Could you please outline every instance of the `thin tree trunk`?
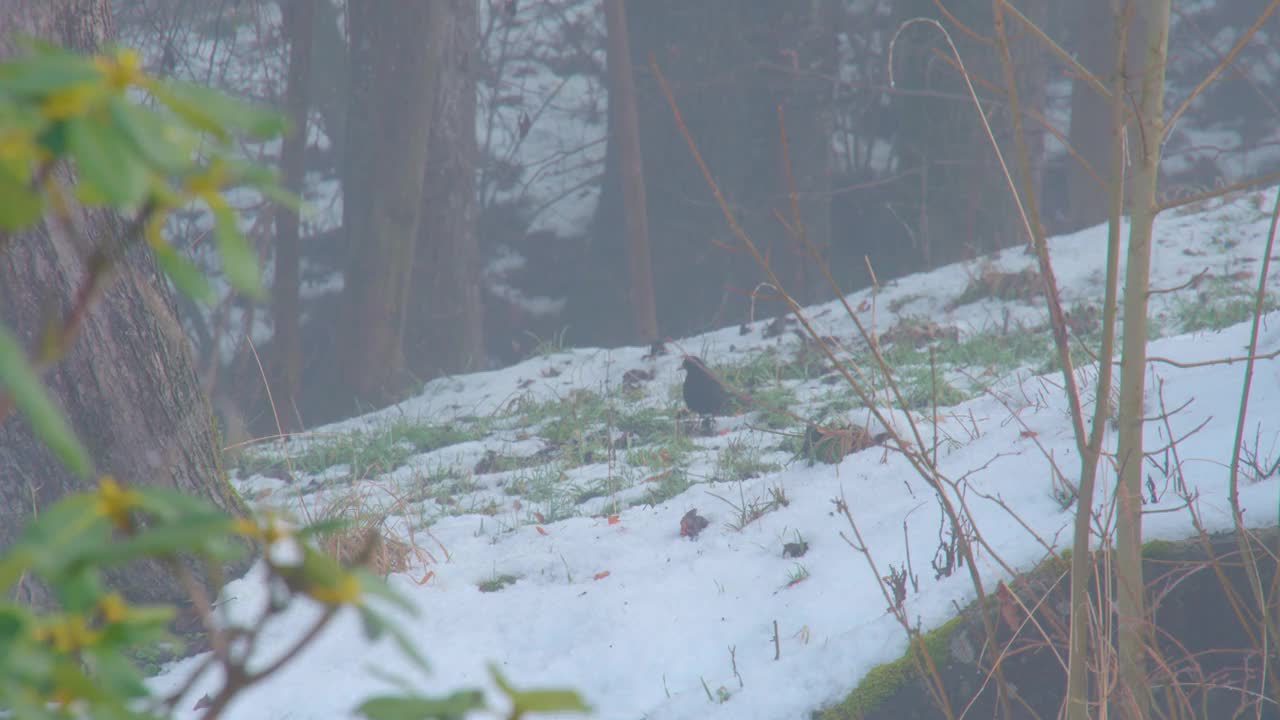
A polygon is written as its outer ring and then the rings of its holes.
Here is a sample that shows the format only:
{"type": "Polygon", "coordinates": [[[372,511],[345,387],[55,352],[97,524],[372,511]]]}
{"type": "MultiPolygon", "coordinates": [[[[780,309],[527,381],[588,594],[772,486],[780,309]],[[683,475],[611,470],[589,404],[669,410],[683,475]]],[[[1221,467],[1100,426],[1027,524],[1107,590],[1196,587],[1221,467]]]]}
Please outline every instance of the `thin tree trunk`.
{"type": "MultiPolygon", "coordinates": [[[[1009,40],[1019,98],[1019,111],[1043,112],[1046,106],[1049,69],[1048,54],[1039,42],[1019,28],[1009,40]]],[[[1043,195],[1045,129],[1040,123],[1032,121],[1024,116],[1015,121],[1010,117],[1010,125],[1022,127],[1021,138],[1012,138],[1011,147],[1020,141],[1025,143],[1028,157],[1027,176],[1023,179],[1025,190],[1036,196],[1039,207],[1044,208],[1043,195]]],[[[1022,14],[1042,28],[1049,28],[1050,8],[1048,0],[1024,0],[1018,4],[1022,14]]],[[[1019,239],[1026,239],[1020,217],[1011,217],[1011,246],[1019,239]]]]}
{"type": "Polygon", "coordinates": [[[350,88],[344,180],[344,227],[349,255],[345,277],[343,308],[345,313],[338,350],[341,380],[346,396],[357,402],[386,403],[394,398],[404,383],[403,337],[419,224],[435,82],[433,51],[439,48],[443,24],[438,19],[448,6],[440,2],[407,3],[396,0],[351,0],[348,10],[351,43],[350,88]]]}
{"type": "MultiPolygon", "coordinates": [[[[833,66],[818,60],[834,57],[836,23],[826,22],[827,34],[815,38],[813,17],[832,4],[821,0],[804,3],[747,3],[724,0],[696,2],[645,0],[624,4],[635,88],[640,146],[648,162],[645,188],[654,292],[661,300],[656,309],[658,326],[666,334],[684,334],[781,310],[781,304],[755,302],[749,295],[762,279],[760,270],[729,229],[648,67],[649,57],[654,56],[671,86],[684,121],[744,230],[771,260],[791,264],[774,269],[790,283],[797,278],[797,244],[773,213],[779,210],[790,223],[790,202],[781,177],[778,108],[784,106],[792,149],[792,161],[805,219],[814,230],[825,226],[829,197],[823,188],[831,139],[827,116],[833,66]],[[813,92],[821,77],[827,77],[826,91],[813,92]],[[815,199],[812,213],[804,204],[815,199]]],[[[634,324],[617,320],[630,315],[626,261],[625,206],[620,137],[611,131],[601,192],[593,221],[588,265],[570,298],[568,323],[572,329],[609,343],[630,341],[634,324]]]]}
{"type": "Polygon", "coordinates": [[[609,79],[610,130],[616,134],[622,192],[630,286],[630,309],[637,340],[643,344],[658,340],[656,309],[653,286],[643,163],[640,144],[637,109],[625,15],[621,0],[604,0],[607,34],[607,63],[609,79]]]}
{"type": "MultiPolygon", "coordinates": [[[[1074,525],[1070,583],[1070,639],[1068,661],[1067,720],[1087,720],[1090,695],[1088,668],[1091,632],[1089,589],[1094,567],[1090,544],[1095,488],[1102,446],[1112,412],[1113,363],[1105,362],[1099,366],[1090,439],[1082,454],[1082,466],[1074,525]]],[[[1103,335],[1099,357],[1112,358],[1114,353],[1122,211],[1124,204],[1124,138],[1127,92],[1128,39],[1133,13],[1133,0],[1123,0],[1123,7],[1115,11],[1112,71],[1109,84],[1112,95],[1110,101],[1110,148],[1108,182],[1108,243],[1103,306],[1103,335]]]]}
{"type": "Polygon", "coordinates": [[[778,232],[770,255],[778,276],[786,284],[785,291],[802,304],[818,301],[818,288],[824,287],[814,263],[822,258],[811,259],[796,234],[802,233],[821,256],[831,245],[831,141],[834,125],[833,107],[838,43],[834,29],[841,12],[840,5],[830,0],[812,0],[804,5],[793,5],[792,16],[780,29],[783,34],[781,57],[788,66],[785,82],[777,83],[778,106],[784,117],[790,175],[780,162],[775,175],[776,199],[773,210],[790,224],[794,232],[778,232]]]}
{"type": "MultiPolygon", "coordinates": [[[[1108,165],[1109,145],[1105,140],[1109,135],[1110,102],[1095,91],[1085,79],[1077,78],[1072,83],[1069,130],[1069,141],[1079,154],[1100,176],[1108,165]]],[[[1105,78],[1108,64],[1114,56],[1114,16],[1111,0],[1082,0],[1076,12],[1077,25],[1075,34],[1077,58],[1081,64],[1100,78],[1105,78]]],[[[1070,219],[1073,226],[1082,227],[1102,220],[1107,214],[1107,189],[1098,185],[1079,162],[1073,158],[1068,161],[1066,173],[1070,219]]]]}
{"type": "MultiPolygon", "coordinates": [[[[299,429],[295,400],[301,371],[301,358],[299,318],[299,216],[293,209],[278,206],[276,217],[276,246],[273,291],[273,348],[276,358],[276,386],[272,393],[277,406],[276,415],[284,431],[299,429]]],[[[286,108],[293,130],[284,140],[281,152],[281,171],[286,189],[300,195],[303,188],[304,158],[308,134],[310,57],[315,0],[290,0],[284,7],[285,32],[290,44],[286,99],[286,108]]]]}
{"type": "MultiPolygon", "coordinates": [[[[148,256],[136,244],[122,256],[105,292],[90,310],[69,353],[43,377],[51,393],[90,452],[98,472],[112,474],[122,482],[169,486],[206,499],[233,513],[244,509],[220,467],[218,438],[209,405],[203,397],[167,285],[148,256]]],[[[36,346],[47,321],[64,318],[86,273],[87,248],[122,244],[124,227],[114,212],[82,211],[73,226],[84,229],[83,236],[51,231],[43,224],[8,237],[0,254],[0,319],[29,347],[36,346]]],[[[0,551],[12,544],[27,520],[67,493],[86,490],[90,485],[68,472],[43,445],[20,416],[12,415],[0,422],[0,551]]],[[[0,57],[14,55],[16,37],[34,36],[80,51],[94,51],[114,33],[108,0],[0,0],[0,57]]],[[[106,571],[106,580],[136,602],[173,602],[187,597],[160,562],[146,561],[106,571]]],[[[53,601],[46,588],[29,581],[21,587],[21,600],[48,607],[53,601]]],[[[209,578],[203,567],[194,567],[197,577],[209,578]]],[[[244,569],[241,564],[219,570],[231,573],[244,569]]]]}
{"type": "Polygon", "coordinates": [[[443,6],[439,66],[423,193],[421,198],[423,218],[419,227],[413,284],[413,314],[406,329],[407,365],[421,379],[482,367],[484,351],[477,226],[476,163],[476,105],[479,35],[477,0],[439,0],[443,6]]]}
{"type": "MultiPolygon", "coordinates": [[[[1085,78],[1075,78],[1072,83],[1068,139],[1072,146],[1100,178],[1110,165],[1111,103],[1093,89],[1085,78]]],[[[1113,70],[1110,66],[1116,54],[1117,33],[1114,0],[1082,0],[1076,12],[1076,54],[1081,64],[1103,80],[1113,70]]],[[[1078,159],[1070,158],[1066,170],[1069,221],[1073,227],[1084,227],[1101,221],[1108,216],[1108,188],[1098,184],[1078,159]]],[[[1142,37],[1142,27],[1139,22],[1129,29],[1125,39],[1127,63],[1125,71],[1135,78],[1140,71],[1141,53],[1134,42],[1142,37]]]]}
{"type": "Polygon", "coordinates": [[[1119,629],[1118,667],[1121,683],[1132,705],[1128,716],[1146,719],[1151,700],[1147,677],[1147,652],[1153,640],[1147,622],[1141,561],[1143,439],[1149,281],[1153,223],[1157,208],[1157,186],[1161,139],[1164,128],[1162,111],[1170,11],[1170,0],[1148,0],[1142,5],[1146,31],[1142,55],[1141,96],[1138,121],[1142,127],[1135,144],[1139,147],[1131,204],[1131,232],[1129,241],[1124,300],[1118,455],[1121,470],[1117,492],[1117,569],[1119,629]]]}
{"type": "Polygon", "coordinates": [[[318,115],[330,145],[329,150],[336,166],[344,156],[346,137],[346,116],[349,103],[349,42],[342,32],[347,5],[326,1],[313,4],[313,13],[309,78],[308,83],[310,105],[318,115]]]}

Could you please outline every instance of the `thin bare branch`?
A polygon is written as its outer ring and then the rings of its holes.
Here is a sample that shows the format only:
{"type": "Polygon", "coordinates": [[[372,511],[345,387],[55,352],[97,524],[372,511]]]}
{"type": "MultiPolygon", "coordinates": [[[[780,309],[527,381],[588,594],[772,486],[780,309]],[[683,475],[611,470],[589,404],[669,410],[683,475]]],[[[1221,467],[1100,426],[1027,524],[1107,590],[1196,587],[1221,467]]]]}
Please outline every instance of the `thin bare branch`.
{"type": "Polygon", "coordinates": [[[1177,109],[1171,114],[1166,123],[1161,140],[1162,144],[1178,120],[1200,93],[1220,75],[1233,61],[1236,56],[1256,33],[1261,26],[1280,4],[1280,0],[1271,0],[1265,8],[1260,12],[1251,25],[1237,40],[1235,44],[1220,61],[1183,100],[1177,109]]]}
{"type": "Polygon", "coordinates": [[[1268,184],[1280,179],[1280,172],[1276,172],[1243,180],[1214,190],[1163,202],[1158,207],[1157,213],[1182,207],[1218,197],[1259,185],[1268,184]]]}

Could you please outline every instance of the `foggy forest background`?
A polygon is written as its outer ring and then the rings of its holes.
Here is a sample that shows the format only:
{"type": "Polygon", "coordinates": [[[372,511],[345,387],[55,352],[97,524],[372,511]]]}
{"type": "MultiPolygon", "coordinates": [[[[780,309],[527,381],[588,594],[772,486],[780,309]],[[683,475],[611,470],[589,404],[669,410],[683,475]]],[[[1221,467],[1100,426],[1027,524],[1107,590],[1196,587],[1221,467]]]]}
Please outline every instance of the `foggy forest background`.
{"type": "MultiPolygon", "coordinates": [[[[307,0],[279,5],[248,0],[114,0],[119,41],[143,50],[149,70],[199,82],[285,110],[307,133],[244,151],[280,169],[310,205],[299,223],[258,195],[234,198],[267,270],[272,302],[258,307],[228,291],[212,308],[178,301],[200,375],[231,440],[311,426],[403,397],[436,376],[508,365],[549,346],[643,344],[778,314],[756,265],[738,244],[691,156],[653,69],[665,76],[686,125],[739,220],[800,303],[829,299],[831,293],[787,226],[793,185],[805,232],[846,292],[930,268],[1025,242],[1020,219],[942,34],[917,23],[895,35],[911,17],[938,18],[960,50],[1007,157],[1013,154],[999,59],[982,32],[992,26],[987,0],[817,0],[801,3],[764,0],[648,0],[623,4],[644,189],[653,319],[638,318],[629,270],[623,178],[628,161],[611,107],[621,96],[609,74],[611,41],[604,5],[593,0],[444,0],[422,3],[307,0]],[[282,412],[272,413],[266,387],[282,412]]],[[[1106,197],[1087,164],[1102,168],[1110,144],[1108,106],[1017,25],[1009,28],[1037,196],[1048,234],[1064,233],[1106,220],[1106,197]]],[[[1187,195],[1278,170],[1280,163],[1275,100],[1280,58],[1265,26],[1176,122],[1164,148],[1161,184],[1167,194],[1187,195]]],[[[1169,45],[1167,105],[1175,108],[1264,8],[1265,0],[1175,2],[1169,45]]],[[[1113,54],[1109,0],[1027,0],[1018,7],[1089,69],[1104,77],[1113,54]]],[[[216,272],[207,221],[195,213],[172,226],[174,244],[216,272]]]]}

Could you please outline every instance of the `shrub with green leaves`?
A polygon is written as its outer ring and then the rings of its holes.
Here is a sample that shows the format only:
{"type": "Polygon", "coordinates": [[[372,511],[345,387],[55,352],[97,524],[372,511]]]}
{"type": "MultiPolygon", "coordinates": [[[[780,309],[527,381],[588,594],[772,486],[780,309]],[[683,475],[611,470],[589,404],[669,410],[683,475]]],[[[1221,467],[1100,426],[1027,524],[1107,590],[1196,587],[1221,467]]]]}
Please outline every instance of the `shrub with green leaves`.
{"type": "MultiPolygon", "coordinates": [[[[281,115],[250,106],[200,86],[152,77],[141,70],[139,54],[122,48],[100,56],[85,56],[29,40],[27,56],[0,63],[0,232],[18,231],[35,224],[51,212],[65,215],[74,201],[87,208],[103,207],[117,210],[130,220],[125,243],[146,242],[160,266],[179,290],[203,302],[213,299],[213,290],[202,273],[167,241],[162,231],[171,212],[203,205],[214,217],[214,236],[226,278],[233,287],[254,297],[263,295],[256,255],[241,230],[224,193],[233,188],[249,188],[296,207],[295,199],[279,187],[272,170],[237,157],[231,140],[241,136],[262,140],[279,135],[286,127],[281,115]],[[56,169],[68,162],[78,181],[68,189],[56,169]],[[143,93],[157,100],[154,110],[138,101],[143,93]]],[[[0,324],[0,384],[40,437],[77,473],[87,477],[91,468],[87,454],[38,381],[38,369],[62,358],[73,340],[75,326],[71,323],[49,333],[32,363],[13,334],[0,324]]],[[[105,246],[94,250],[86,286],[105,279],[119,253],[105,246]]]]}
{"type": "MultiPolygon", "coordinates": [[[[153,698],[129,658],[131,649],[168,639],[167,625],[176,613],[172,606],[134,606],[102,583],[102,569],[143,558],[157,558],[170,565],[186,586],[195,586],[179,556],[195,557],[214,564],[232,560],[245,546],[234,540],[246,537],[269,543],[297,543],[300,552],[296,564],[268,563],[269,571],[289,587],[293,596],[306,595],[330,608],[327,617],[344,604],[359,608],[371,638],[390,631],[408,651],[413,649],[383,617],[363,601],[371,594],[390,599],[411,612],[413,607],[393,595],[379,579],[359,570],[348,571],[306,543],[321,526],[293,530],[273,519],[255,520],[233,517],[202,501],[165,488],[125,487],[106,475],[95,492],[68,495],[43,511],[0,559],[0,590],[8,594],[15,585],[34,575],[48,585],[60,608],[55,612],[40,612],[8,599],[0,601],[0,707],[20,718],[73,717],[163,717],[179,698],[153,698]]],[[[223,706],[234,694],[265,677],[242,673],[239,680],[228,683],[213,702],[223,706]]],[[[209,599],[194,591],[197,607],[207,613],[209,599]]],[[[226,642],[225,631],[215,631],[214,646],[226,642]]],[[[284,611],[283,606],[267,608],[267,615],[284,611]]],[[[410,658],[424,664],[415,653],[410,658]]]]}
{"type": "MultiPolygon", "coordinates": [[[[167,638],[174,606],[134,606],[103,583],[103,569],[149,557],[168,565],[188,592],[215,649],[206,662],[222,667],[223,685],[202,704],[204,717],[216,717],[234,697],[278,671],[345,606],[358,610],[368,639],[390,636],[418,669],[427,667],[411,642],[366,601],[376,596],[412,614],[414,607],[365,570],[347,568],[314,548],[314,535],[335,529],[322,523],[299,529],[273,516],[237,519],[206,502],[168,489],[125,485],[105,475],[93,491],[67,495],[40,513],[0,557],[0,718],[161,718],[171,716],[186,689],[171,697],[155,697],[130,659],[141,648],[167,638]],[[217,567],[245,550],[245,539],[266,547],[285,545],[293,552],[267,555],[267,572],[287,592],[244,629],[229,630],[212,621],[211,601],[185,564],[190,558],[217,567]],[[281,662],[253,669],[228,648],[233,635],[251,647],[267,621],[304,596],[325,608],[316,625],[280,652],[281,662]],[[35,578],[50,588],[57,609],[41,610],[14,601],[15,588],[35,578]]],[[[206,278],[162,235],[169,213],[193,206],[207,207],[214,219],[214,234],[227,281],[255,298],[263,293],[256,257],[223,193],[241,186],[296,206],[294,199],[278,187],[270,170],[238,158],[230,141],[239,136],[268,140],[284,130],[283,118],[198,86],[155,78],[141,71],[138,53],[122,48],[99,56],[84,56],[30,41],[25,56],[0,64],[0,235],[30,227],[51,213],[65,214],[73,203],[116,210],[130,219],[126,243],[145,243],[178,289],[202,301],[214,296],[206,278]],[[78,183],[63,186],[61,165],[73,168],[78,183]],[[152,109],[137,100],[143,92],[156,100],[152,109]]],[[[93,462],[45,391],[38,372],[61,358],[74,338],[75,323],[50,331],[31,359],[13,334],[0,324],[0,422],[10,402],[68,467],[88,478],[93,462]]],[[[443,697],[407,695],[370,698],[357,711],[369,718],[457,718],[486,707],[481,691],[469,688],[443,697]]],[[[494,682],[509,701],[511,719],[539,711],[587,711],[576,692],[565,690],[516,690],[494,669],[494,682]]],[[[89,262],[90,282],[104,279],[118,253],[101,248],[89,262]]]]}

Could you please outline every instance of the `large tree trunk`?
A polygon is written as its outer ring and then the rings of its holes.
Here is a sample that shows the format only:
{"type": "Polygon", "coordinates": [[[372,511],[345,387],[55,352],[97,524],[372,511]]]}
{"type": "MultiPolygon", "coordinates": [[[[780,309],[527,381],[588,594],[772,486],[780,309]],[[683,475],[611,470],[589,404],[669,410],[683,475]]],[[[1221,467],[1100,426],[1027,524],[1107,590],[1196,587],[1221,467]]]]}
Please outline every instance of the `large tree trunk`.
{"type": "MultiPolygon", "coordinates": [[[[671,335],[682,335],[745,319],[754,306],[757,316],[782,310],[781,304],[758,305],[747,296],[765,276],[730,229],[705,180],[698,169],[648,66],[653,54],[670,85],[687,127],[740,224],[801,298],[805,292],[791,284],[798,276],[798,245],[775,216],[776,211],[790,222],[792,214],[782,168],[778,108],[786,113],[797,188],[808,205],[805,220],[823,235],[830,199],[821,186],[828,176],[830,82],[835,52],[834,23],[824,19],[833,3],[745,3],[734,0],[710,0],[694,3],[671,0],[648,0],[625,4],[636,86],[640,141],[645,155],[645,186],[658,326],[671,335]]],[[[627,322],[627,276],[619,142],[610,139],[601,196],[593,222],[589,268],[570,304],[570,327],[611,343],[630,341],[627,322]]]]}
{"type": "MultiPolygon", "coordinates": [[[[1100,94],[1083,78],[1075,78],[1072,84],[1068,141],[1095,174],[1091,174],[1075,157],[1067,160],[1067,192],[1069,229],[1075,229],[1103,222],[1108,214],[1107,188],[1098,182],[1099,177],[1105,182],[1111,149],[1111,112],[1109,100],[1100,94]]],[[[1114,0],[1083,0],[1074,11],[1074,49],[1078,61],[1110,88],[1117,40],[1114,0]]],[[[1136,13],[1129,33],[1128,64],[1127,75],[1134,79],[1140,71],[1142,53],[1139,43],[1144,34],[1141,15],[1136,13]]]]}
{"type": "MultiPolygon", "coordinates": [[[[220,468],[218,441],[211,411],[200,389],[169,290],[137,242],[120,260],[112,281],[88,314],[68,355],[45,375],[47,385],[92,456],[98,472],[112,474],[123,482],[162,485],[200,496],[231,512],[243,509],[220,468]]],[[[0,317],[28,347],[35,347],[47,321],[67,316],[75,291],[87,275],[86,259],[91,248],[123,244],[123,224],[112,212],[83,212],[72,226],[85,229],[83,237],[51,232],[42,224],[0,243],[0,317]]],[[[43,445],[20,416],[11,415],[0,422],[0,551],[12,544],[29,516],[39,513],[64,494],[89,488],[85,481],[69,473],[43,445]]],[[[0,56],[13,56],[17,36],[35,36],[81,51],[93,51],[114,34],[109,0],[0,0],[0,56]]],[[[137,602],[170,602],[186,597],[164,566],[156,562],[141,562],[107,572],[107,580],[137,602]]],[[[24,583],[22,599],[43,607],[53,600],[39,583],[24,583]]],[[[234,573],[243,567],[223,568],[234,573]]]]}
{"type": "Polygon", "coordinates": [[[344,178],[344,228],[348,248],[338,360],[345,397],[352,400],[351,411],[358,401],[383,404],[394,399],[405,382],[403,340],[420,216],[434,93],[433,52],[440,47],[447,3],[388,0],[353,0],[349,3],[351,79],[344,178]]]}
{"type": "Polygon", "coordinates": [[[416,376],[423,379],[480,367],[483,360],[483,312],[481,301],[476,188],[476,105],[479,33],[477,0],[441,0],[440,34],[439,67],[430,134],[417,253],[413,278],[413,314],[406,328],[407,366],[416,376]]]}
{"type": "MultiPolygon", "coordinates": [[[[770,260],[786,291],[804,305],[829,296],[815,262],[826,260],[831,238],[831,195],[832,137],[834,130],[834,92],[837,61],[837,44],[833,31],[840,13],[839,6],[826,0],[813,0],[805,12],[792,11],[783,27],[778,60],[782,73],[770,83],[777,96],[776,109],[781,111],[786,133],[786,149],[778,148],[778,163],[774,178],[778,201],[773,208],[791,226],[791,230],[774,235],[775,244],[770,253],[770,260]],[[801,234],[819,255],[816,259],[809,256],[801,234]],[[795,192],[795,207],[789,199],[795,192]]],[[[773,134],[780,141],[781,128],[773,134]]]]}
{"type": "MultiPolygon", "coordinates": [[[[1105,176],[1110,150],[1110,102],[1092,88],[1085,79],[1076,79],[1072,81],[1071,109],[1068,136],[1071,145],[1099,178],[1105,176]]],[[[1109,88],[1110,63],[1115,54],[1114,17],[1111,0],[1082,0],[1077,10],[1075,39],[1076,59],[1109,88]]],[[[1070,222],[1073,227],[1081,227],[1102,221],[1107,216],[1108,200],[1105,185],[1099,184],[1078,159],[1070,158],[1066,170],[1070,222]]]]}
{"type": "Polygon", "coordinates": [[[349,102],[349,41],[343,33],[346,5],[337,5],[329,0],[313,3],[312,35],[310,45],[308,94],[310,105],[319,116],[319,120],[329,141],[329,152],[336,166],[344,156],[346,137],[346,118],[349,102]]]}
{"type": "MultiPolygon", "coordinates": [[[[279,406],[275,415],[282,431],[300,429],[296,399],[302,368],[299,296],[299,253],[300,233],[298,213],[293,208],[277,207],[275,269],[272,292],[275,403],[279,406]]],[[[309,111],[308,86],[315,0],[292,0],[285,7],[285,32],[290,44],[286,99],[286,108],[293,128],[283,143],[280,162],[284,185],[290,191],[301,195],[303,189],[304,157],[307,144],[309,111]]]]}
{"type": "MultiPolygon", "coordinates": [[[[1042,113],[1046,109],[1049,51],[1019,23],[1011,23],[1006,12],[1006,28],[1021,112],[1021,125],[1029,162],[1029,175],[1025,178],[1016,169],[1018,162],[1015,142],[1012,137],[1002,148],[1016,180],[1021,180],[1023,187],[1018,188],[1027,205],[1026,193],[1031,192],[1035,194],[1041,215],[1045,206],[1043,187],[1046,128],[1026,113],[1042,113]]],[[[1049,0],[1024,0],[1020,7],[1021,12],[1039,27],[1046,30],[1050,27],[1051,10],[1049,0]]],[[[1023,221],[1016,216],[1009,219],[1011,227],[1009,244],[1030,244],[1023,221]]],[[[1012,126],[1012,119],[1005,113],[1006,121],[1012,126]]]]}
{"type": "Polygon", "coordinates": [[[636,98],[623,0],[604,0],[607,32],[607,64],[609,80],[609,131],[619,155],[617,166],[620,172],[630,288],[630,311],[636,340],[647,344],[658,339],[648,228],[644,172],[639,135],[636,98]]]}

